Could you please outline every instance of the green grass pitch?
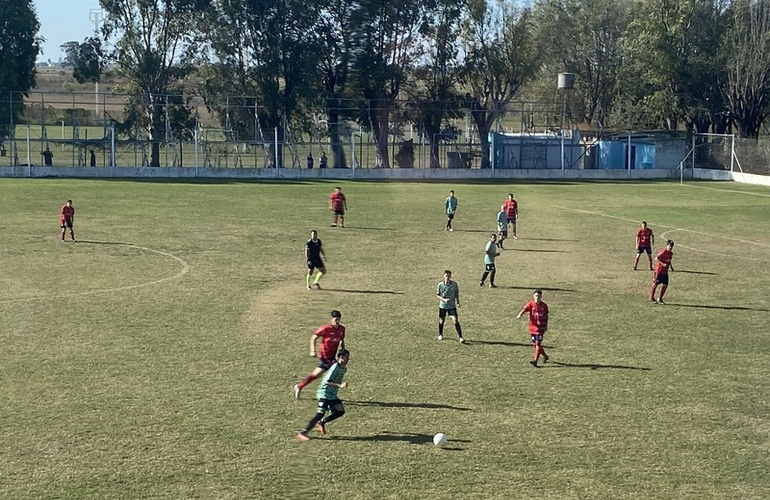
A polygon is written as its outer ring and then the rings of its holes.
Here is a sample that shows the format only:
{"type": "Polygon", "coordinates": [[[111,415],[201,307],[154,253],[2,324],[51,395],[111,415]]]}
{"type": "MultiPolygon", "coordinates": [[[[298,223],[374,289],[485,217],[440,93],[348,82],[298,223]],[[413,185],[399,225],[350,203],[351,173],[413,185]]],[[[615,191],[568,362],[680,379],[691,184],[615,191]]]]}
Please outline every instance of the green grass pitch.
{"type": "Polygon", "coordinates": [[[728,183],[627,182],[547,183],[222,182],[218,183],[3,179],[0,257],[0,451],[0,498],[319,498],[393,499],[626,498],[770,498],[770,189],[728,183]],[[331,434],[301,444],[294,436],[314,413],[316,381],[295,401],[290,388],[315,368],[307,350],[310,336],[334,308],[342,311],[352,354],[344,391],[347,415],[328,426],[331,434]],[[635,231],[643,218],[655,232],[658,251],[667,237],[677,241],[666,307],[649,303],[650,271],[632,271],[635,231]],[[483,251],[498,209],[510,191],[520,203],[519,236],[497,260],[497,289],[479,288],[483,251]],[[551,310],[551,326],[544,342],[552,362],[533,369],[526,321],[514,317],[538,286],[551,310]],[[449,267],[461,289],[460,318],[468,345],[459,344],[450,325],[437,343],[435,286],[449,267]],[[305,290],[303,247],[311,229],[317,228],[330,260],[320,291],[305,290]],[[328,194],[339,183],[349,200],[346,228],[329,228],[328,194]],[[68,197],[75,201],[77,243],[58,241],[58,211],[68,197]],[[444,232],[443,199],[452,188],[460,201],[453,233],[444,232]],[[448,447],[440,450],[430,442],[437,431],[449,435],[448,447]]]}

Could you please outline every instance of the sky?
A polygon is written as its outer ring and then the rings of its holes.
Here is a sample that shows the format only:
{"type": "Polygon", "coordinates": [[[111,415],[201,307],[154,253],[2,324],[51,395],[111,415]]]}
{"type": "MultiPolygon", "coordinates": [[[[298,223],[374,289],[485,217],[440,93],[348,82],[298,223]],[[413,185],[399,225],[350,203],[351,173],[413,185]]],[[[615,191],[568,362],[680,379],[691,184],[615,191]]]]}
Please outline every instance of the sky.
{"type": "Polygon", "coordinates": [[[91,9],[100,10],[99,0],[33,0],[41,27],[39,33],[46,41],[42,43],[43,54],[38,56],[38,61],[47,61],[58,62],[63,55],[59,46],[68,41],[76,41],[81,42],[93,33],[94,25],[90,18],[91,9]]]}

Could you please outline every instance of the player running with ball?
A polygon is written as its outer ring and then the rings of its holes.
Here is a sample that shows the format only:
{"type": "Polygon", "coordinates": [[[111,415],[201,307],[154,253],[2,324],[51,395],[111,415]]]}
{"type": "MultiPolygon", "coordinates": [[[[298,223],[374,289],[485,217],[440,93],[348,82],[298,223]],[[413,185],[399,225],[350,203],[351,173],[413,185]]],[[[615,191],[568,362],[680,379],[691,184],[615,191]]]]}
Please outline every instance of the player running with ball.
{"type": "Polygon", "coordinates": [[[323,434],[326,434],[326,425],[331,422],[343,416],[345,412],[343,403],[338,396],[338,390],[343,389],[347,387],[347,383],[342,381],[346,372],[350,354],[348,350],[343,349],[337,354],[336,362],[332,365],[323,379],[317,393],[318,402],[317,411],[315,415],[303,430],[298,433],[297,438],[302,441],[309,441],[308,433],[315,427],[323,434]],[[327,411],[332,413],[327,417],[325,416],[327,411]]]}

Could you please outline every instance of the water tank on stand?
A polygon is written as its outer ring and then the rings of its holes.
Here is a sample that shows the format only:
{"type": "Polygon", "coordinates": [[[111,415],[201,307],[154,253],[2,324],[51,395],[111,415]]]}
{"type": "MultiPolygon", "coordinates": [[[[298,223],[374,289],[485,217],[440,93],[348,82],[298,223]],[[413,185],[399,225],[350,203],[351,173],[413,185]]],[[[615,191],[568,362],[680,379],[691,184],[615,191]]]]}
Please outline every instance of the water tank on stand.
{"type": "Polygon", "coordinates": [[[567,90],[572,90],[574,86],[574,73],[558,73],[558,89],[567,90]]]}

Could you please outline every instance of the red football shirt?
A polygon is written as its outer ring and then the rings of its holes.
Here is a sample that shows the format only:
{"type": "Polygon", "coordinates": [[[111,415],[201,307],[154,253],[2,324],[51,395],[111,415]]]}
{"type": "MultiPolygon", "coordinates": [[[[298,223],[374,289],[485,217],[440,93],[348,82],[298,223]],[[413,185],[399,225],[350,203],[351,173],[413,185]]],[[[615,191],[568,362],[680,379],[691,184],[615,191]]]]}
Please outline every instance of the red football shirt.
{"type": "Polygon", "coordinates": [[[318,328],[315,333],[315,335],[321,338],[320,353],[320,358],[328,359],[332,359],[336,357],[337,352],[339,345],[345,337],[345,327],[341,325],[336,328],[330,324],[328,324],[318,328]]]}
{"type": "Polygon", "coordinates": [[[341,192],[334,192],[330,194],[331,205],[332,203],[332,209],[337,210],[344,210],[344,203],[346,199],[345,195],[341,192]]]}
{"type": "Polygon", "coordinates": [[[549,312],[547,304],[541,301],[538,305],[534,300],[530,300],[524,307],[524,311],[529,312],[529,334],[542,334],[547,330],[548,324],[548,312],[549,312]]]}
{"type": "Polygon", "coordinates": [[[517,200],[505,200],[504,206],[507,218],[515,218],[517,214],[517,200]]]}
{"type": "Polygon", "coordinates": [[[639,242],[639,246],[651,246],[651,239],[654,232],[649,228],[644,229],[640,228],[637,232],[637,237],[639,242]]]}
{"type": "Polygon", "coordinates": [[[72,206],[67,206],[66,204],[62,207],[61,211],[60,220],[64,221],[66,220],[70,220],[74,217],[75,213],[74,207],[72,206]]]}
{"type": "Polygon", "coordinates": [[[655,272],[657,274],[667,274],[673,255],[671,251],[664,249],[659,252],[656,257],[658,261],[655,272]]]}

